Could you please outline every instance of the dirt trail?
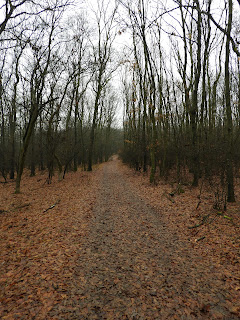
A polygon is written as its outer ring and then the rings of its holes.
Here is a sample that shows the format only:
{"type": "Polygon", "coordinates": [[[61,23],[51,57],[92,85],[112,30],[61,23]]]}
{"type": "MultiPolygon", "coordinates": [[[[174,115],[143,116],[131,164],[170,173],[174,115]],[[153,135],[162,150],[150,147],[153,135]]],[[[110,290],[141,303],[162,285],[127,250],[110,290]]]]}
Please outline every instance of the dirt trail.
{"type": "Polygon", "coordinates": [[[99,174],[101,183],[92,221],[88,235],[79,249],[79,258],[64,301],[51,310],[49,315],[51,319],[168,319],[238,319],[237,315],[232,314],[228,309],[228,292],[224,288],[224,282],[220,280],[211,265],[201,264],[198,258],[192,256],[187,247],[178,236],[170,233],[167,226],[156,211],[148,205],[131,191],[131,186],[119,168],[118,159],[103,165],[99,174]]]}

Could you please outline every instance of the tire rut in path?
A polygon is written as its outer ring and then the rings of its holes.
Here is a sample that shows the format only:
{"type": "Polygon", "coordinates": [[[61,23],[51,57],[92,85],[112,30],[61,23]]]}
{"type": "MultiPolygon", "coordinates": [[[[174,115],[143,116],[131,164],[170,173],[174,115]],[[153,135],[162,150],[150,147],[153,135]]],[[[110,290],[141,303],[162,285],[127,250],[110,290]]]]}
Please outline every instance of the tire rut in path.
{"type": "Polygon", "coordinates": [[[197,265],[198,261],[194,261],[177,236],[170,233],[155,210],[149,206],[132,191],[130,186],[123,175],[118,169],[118,161],[112,161],[103,166],[101,184],[98,193],[96,206],[88,235],[79,251],[79,260],[76,266],[73,280],[65,303],[59,310],[60,314],[65,314],[62,319],[215,319],[236,319],[228,316],[224,305],[226,296],[216,290],[211,308],[218,317],[214,318],[209,312],[207,304],[209,299],[208,293],[210,285],[218,285],[204,280],[207,273],[211,271],[197,265]]]}

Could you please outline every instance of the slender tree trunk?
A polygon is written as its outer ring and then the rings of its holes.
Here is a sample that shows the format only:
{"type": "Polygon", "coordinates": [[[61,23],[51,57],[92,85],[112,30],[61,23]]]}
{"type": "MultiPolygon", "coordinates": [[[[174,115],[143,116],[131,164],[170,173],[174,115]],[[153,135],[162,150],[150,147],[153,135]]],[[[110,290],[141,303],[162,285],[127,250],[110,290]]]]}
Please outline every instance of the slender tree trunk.
{"type": "Polygon", "coordinates": [[[240,126],[240,60],[239,58],[237,64],[238,62],[238,92],[237,96],[238,100],[238,113],[239,115],[238,126],[240,126]]]}
{"type": "Polygon", "coordinates": [[[74,170],[76,173],[78,166],[78,155],[77,151],[78,139],[78,130],[77,126],[78,122],[77,120],[78,116],[78,97],[76,97],[75,109],[74,118],[74,170]]]}
{"type": "MultiPolygon", "coordinates": [[[[11,121],[10,119],[10,179],[14,179],[15,175],[15,134],[16,120],[12,119],[11,121]]],[[[16,118],[16,114],[11,116],[13,116],[13,118],[16,118]]]]}
{"type": "Polygon", "coordinates": [[[102,76],[102,72],[100,69],[100,74],[99,74],[97,91],[95,99],[94,110],[93,118],[92,123],[90,134],[90,138],[88,156],[88,171],[92,171],[92,164],[93,152],[94,142],[95,132],[97,121],[98,110],[100,97],[101,93],[102,85],[101,87],[102,76]]]}
{"type": "Polygon", "coordinates": [[[93,120],[90,133],[90,139],[88,155],[88,171],[92,171],[92,164],[93,152],[94,140],[96,125],[98,110],[98,102],[96,98],[94,110],[93,120]]]}
{"type": "Polygon", "coordinates": [[[147,116],[146,107],[146,103],[145,88],[144,90],[144,104],[143,115],[142,136],[142,146],[143,168],[143,172],[146,172],[147,170],[147,156],[146,139],[146,126],[147,116]]]}
{"type": "Polygon", "coordinates": [[[39,111],[37,106],[34,106],[33,111],[30,118],[23,140],[23,142],[22,146],[20,150],[18,164],[18,170],[17,174],[16,183],[15,193],[20,193],[20,187],[21,179],[23,171],[26,155],[29,145],[32,133],[34,129],[35,124],[38,116],[39,111]]]}
{"type": "Polygon", "coordinates": [[[45,169],[44,164],[44,158],[43,154],[44,156],[43,143],[43,133],[42,122],[42,118],[40,114],[39,121],[39,151],[40,149],[39,154],[40,152],[39,157],[40,157],[39,162],[40,160],[39,165],[39,170],[42,171],[45,169]]]}
{"type": "Polygon", "coordinates": [[[227,177],[227,184],[228,188],[227,201],[230,202],[235,202],[234,186],[233,171],[233,136],[232,113],[231,107],[230,84],[229,62],[230,58],[230,37],[232,25],[232,0],[228,0],[228,15],[227,36],[226,40],[225,61],[225,101],[226,105],[227,127],[227,137],[228,149],[226,162],[227,168],[226,167],[227,177]]]}
{"type": "Polygon", "coordinates": [[[154,183],[155,181],[156,167],[156,154],[157,134],[156,121],[155,117],[156,101],[156,89],[155,78],[152,66],[152,63],[146,38],[145,31],[145,26],[143,23],[142,28],[142,38],[144,49],[145,63],[145,67],[148,72],[147,71],[149,77],[150,87],[150,94],[149,105],[150,127],[151,125],[150,132],[151,141],[150,146],[150,156],[151,166],[150,179],[150,183],[154,183]]]}
{"type": "Polygon", "coordinates": [[[82,151],[82,165],[85,172],[86,169],[86,157],[85,144],[83,132],[83,126],[84,110],[84,105],[83,98],[82,96],[81,103],[81,111],[80,128],[81,145],[82,151]]]}
{"type": "Polygon", "coordinates": [[[192,135],[192,156],[193,176],[193,180],[192,184],[193,186],[197,186],[198,185],[200,170],[199,156],[198,141],[197,125],[198,113],[198,90],[200,78],[201,70],[201,14],[198,0],[196,0],[197,7],[199,8],[198,12],[197,29],[197,64],[195,70],[195,75],[193,92],[192,97],[192,103],[190,111],[190,116],[192,135]]]}
{"type": "Polygon", "coordinates": [[[1,146],[1,152],[0,157],[1,155],[0,163],[0,167],[2,175],[5,181],[6,181],[7,177],[6,176],[6,172],[5,149],[5,121],[3,105],[3,101],[2,96],[3,93],[2,78],[0,73],[0,99],[1,117],[1,146]]]}
{"type": "Polygon", "coordinates": [[[30,175],[31,177],[35,176],[35,139],[34,128],[32,133],[31,140],[31,171],[30,175]]]}
{"type": "MultiPolygon", "coordinates": [[[[202,135],[204,123],[206,126],[206,123],[204,122],[207,117],[207,95],[206,88],[207,80],[206,82],[207,71],[209,56],[209,47],[211,35],[211,31],[210,18],[208,14],[207,27],[208,29],[207,36],[204,42],[205,44],[203,61],[202,74],[202,95],[201,110],[200,123],[201,129],[201,133],[202,135]]],[[[209,1],[208,4],[208,13],[210,13],[211,3],[211,1],[209,1]]]]}
{"type": "Polygon", "coordinates": [[[17,89],[17,85],[19,81],[19,75],[18,77],[17,66],[16,68],[16,81],[14,85],[14,90],[12,102],[12,108],[10,116],[10,149],[11,147],[10,154],[10,179],[14,179],[15,173],[15,139],[16,121],[16,105],[17,89]]]}

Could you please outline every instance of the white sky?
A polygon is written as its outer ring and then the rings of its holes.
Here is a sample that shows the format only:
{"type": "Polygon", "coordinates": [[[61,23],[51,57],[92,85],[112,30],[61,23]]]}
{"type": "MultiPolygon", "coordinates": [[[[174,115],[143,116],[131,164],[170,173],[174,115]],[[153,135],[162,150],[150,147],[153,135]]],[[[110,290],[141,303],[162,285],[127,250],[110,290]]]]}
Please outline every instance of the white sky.
{"type": "MultiPolygon", "coordinates": [[[[95,21],[94,13],[97,9],[97,0],[75,0],[75,4],[74,7],[69,8],[65,14],[66,17],[75,14],[79,14],[84,11],[90,23],[90,25],[94,25],[96,20],[95,21]]],[[[121,31],[121,34],[117,34],[114,44],[114,46],[119,53],[122,54],[125,46],[130,47],[132,46],[132,41],[130,32],[126,31],[122,32],[120,25],[116,25],[117,31],[121,31]]],[[[175,6],[174,2],[170,0],[164,0],[161,2],[165,2],[165,5],[158,0],[151,0],[147,1],[148,10],[148,14],[149,20],[155,19],[157,11],[156,8],[158,5],[161,10],[164,6],[168,9],[175,6]]],[[[181,29],[175,18],[179,18],[179,10],[172,12],[172,16],[166,14],[163,19],[165,21],[165,25],[163,26],[165,31],[170,31],[171,29],[170,25],[174,25],[177,30],[181,29]]],[[[215,15],[215,17],[219,16],[220,9],[224,8],[225,0],[213,0],[212,7],[212,11],[215,15]]],[[[171,53],[169,50],[170,46],[168,35],[163,34],[163,40],[164,50],[169,52],[169,56],[171,53]]],[[[115,0],[104,0],[104,4],[108,4],[108,9],[110,13],[115,6],[115,0]]],[[[114,77],[114,83],[119,93],[120,83],[119,75],[117,72],[114,77]]],[[[120,8],[120,14],[119,19],[126,17],[127,19],[127,10],[120,8]]],[[[240,10],[236,11],[236,9],[240,9],[239,5],[236,0],[234,0],[235,14],[240,12],[240,10]]],[[[4,21],[3,20],[3,9],[0,9],[0,22],[4,21]]],[[[122,110],[120,110],[118,115],[122,116],[122,110]]],[[[0,0],[0,5],[3,4],[3,0],[0,0]]]]}

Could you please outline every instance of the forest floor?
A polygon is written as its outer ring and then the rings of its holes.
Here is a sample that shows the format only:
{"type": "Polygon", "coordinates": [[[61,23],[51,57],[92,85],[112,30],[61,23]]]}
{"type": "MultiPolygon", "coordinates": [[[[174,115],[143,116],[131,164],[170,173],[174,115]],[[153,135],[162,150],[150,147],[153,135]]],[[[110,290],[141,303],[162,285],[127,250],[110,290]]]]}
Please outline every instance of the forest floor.
{"type": "Polygon", "coordinates": [[[221,319],[232,320],[240,318],[240,187],[237,191],[237,202],[228,206],[228,211],[221,213],[213,209],[214,200],[211,190],[203,188],[199,200],[199,189],[183,185],[181,192],[172,192],[177,186],[162,181],[156,186],[151,186],[148,181],[148,176],[133,171],[115,159],[97,167],[93,172],[85,172],[69,173],[61,183],[55,179],[50,185],[46,183],[46,173],[29,178],[26,172],[23,178],[21,194],[14,194],[14,184],[9,182],[0,186],[0,320],[27,319],[83,320],[102,319],[142,319],[221,319]]]}

